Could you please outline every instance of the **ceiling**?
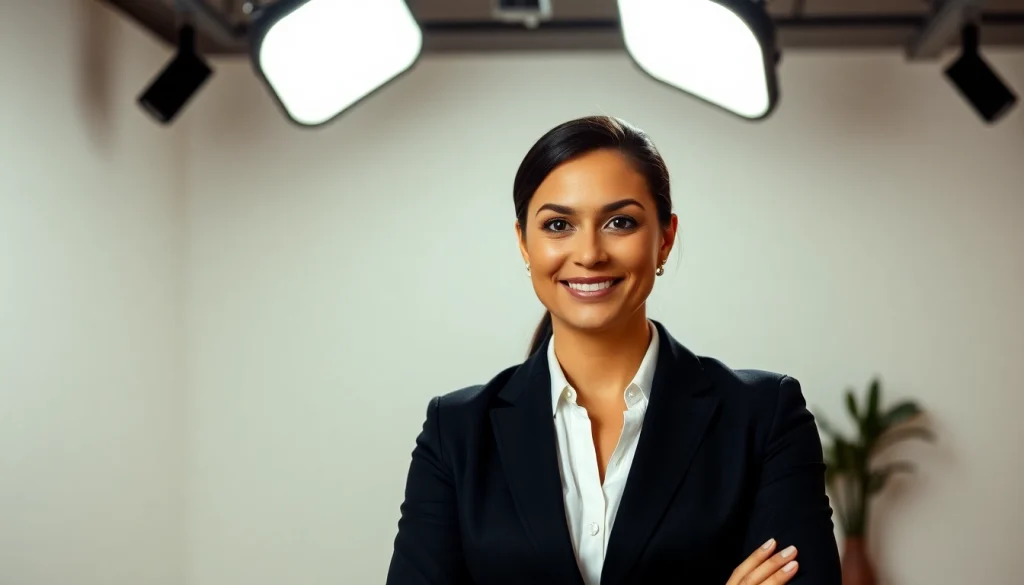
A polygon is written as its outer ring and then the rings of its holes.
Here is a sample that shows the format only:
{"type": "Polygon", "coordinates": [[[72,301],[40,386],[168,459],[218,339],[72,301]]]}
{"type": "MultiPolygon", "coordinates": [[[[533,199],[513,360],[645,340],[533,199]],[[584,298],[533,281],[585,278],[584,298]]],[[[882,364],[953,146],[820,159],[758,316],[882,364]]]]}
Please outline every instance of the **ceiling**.
{"type": "MultiPolygon", "coordinates": [[[[622,49],[622,41],[617,26],[616,0],[552,0],[552,19],[531,30],[519,24],[501,22],[493,17],[493,8],[498,0],[406,0],[424,29],[424,52],[622,49]]],[[[836,48],[907,47],[936,6],[925,0],[769,0],[767,6],[776,23],[780,47],[836,48]]],[[[247,50],[244,34],[246,19],[245,0],[202,0],[198,5],[205,4],[210,10],[195,13],[200,50],[209,55],[245,54],[247,50]]],[[[976,0],[973,4],[981,7],[981,40],[984,45],[1024,47],[1024,0],[976,0]]],[[[183,0],[100,0],[114,6],[168,43],[174,42],[178,20],[173,7],[183,0]]],[[[273,0],[265,0],[256,4],[269,5],[273,0]]],[[[185,0],[186,4],[197,4],[196,0],[185,0]]]]}

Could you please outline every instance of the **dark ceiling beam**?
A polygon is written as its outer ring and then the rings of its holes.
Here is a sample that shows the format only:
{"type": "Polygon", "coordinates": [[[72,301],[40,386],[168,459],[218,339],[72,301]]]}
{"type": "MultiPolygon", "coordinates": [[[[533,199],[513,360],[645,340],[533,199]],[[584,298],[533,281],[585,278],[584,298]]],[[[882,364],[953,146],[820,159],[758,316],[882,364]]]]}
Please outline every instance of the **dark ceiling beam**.
{"type": "MultiPolygon", "coordinates": [[[[621,50],[623,45],[617,19],[577,21],[550,21],[530,31],[519,25],[492,21],[424,22],[424,52],[571,50],[621,50]]],[[[828,16],[775,17],[780,47],[785,48],[904,48],[926,20],[920,15],[889,15],[883,16],[832,15],[828,16]]],[[[1024,46],[1024,13],[989,13],[981,16],[984,32],[983,41],[986,46],[1024,46]]]]}
{"type": "MultiPolygon", "coordinates": [[[[424,21],[424,53],[578,50],[619,50],[623,47],[618,21],[614,19],[549,21],[532,30],[518,24],[495,21],[424,21]]],[[[905,48],[928,21],[928,15],[896,15],[871,16],[846,15],[775,17],[780,47],[821,48],[905,48]]],[[[150,0],[104,0],[171,45],[176,44],[176,14],[167,4],[150,0]]],[[[232,37],[242,30],[227,20],[213,22],[210,15],[196,14],[197,26],[200,31],[199,50],[209,56],[246,55],[248,50],[245,41],[232,37]]],[[[988,46],[1024,46],[1024,12],[1004,13],[991,12],[978,15],[983,28],[983,43],[988,46]]]]}
{"type": "MultiPolygon", "coordinates": [[[[153,0],[102,0],[147,30],[160,40],[171,46],[177,46],[177,28],[179,16],[171,6],[164,2],[153,0]]],[[[213,22],[209,14],[200,14],[196,16],[197,40],[197,49],[205,55],[228,55],[244,53],[247,45],[243,40],[224,35],[222,29],[213,22]]]]}
{"type": "Polygon", "coordinates": [[[959,39],[961,29],[970,17],[970,12],[981,12],[985,0],[940,0],[935,3],[931,13],[907,46],[906,55],[909,60],[914,61],[933,59],[938,58],[954,39],[959,39]]]}

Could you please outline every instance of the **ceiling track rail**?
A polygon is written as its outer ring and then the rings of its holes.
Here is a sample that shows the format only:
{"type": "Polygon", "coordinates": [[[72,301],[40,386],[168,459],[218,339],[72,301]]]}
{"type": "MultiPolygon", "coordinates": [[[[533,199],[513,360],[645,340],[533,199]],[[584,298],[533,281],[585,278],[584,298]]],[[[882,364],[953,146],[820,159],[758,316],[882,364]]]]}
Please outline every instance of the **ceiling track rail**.
{"type": "MultiPolygon", "coordinates": [[[[569,50],[622,50],[621,29],[617,18],[542,21],[534,28],[527,28],[520,23],[491,20],[431,20],[419,21],[425,36],[425,52],[569,50]]],[[[933,16],[919,13],[876,15],[850,14],[816,15],[799,10],[773,16],[782,47],[841,48],[874,47],[905,48],[933,16]]],[[[249,53],[247,19],[237,21],[214,0],[176,0],[200,33],[199,43],[202,53],[209,55],[245,55],[249,53]]],[[[1024,46],[1024,11],[989,11],[976,15],[981,26],[988,29],[982,39],[986,45],[1024,46]]],[[[176,45],[177,33],[173,8],[161,3],[163,11],[138,9],[143,0],[103,0],[137,21],[170,45],[176,45]]]]}
{"type": "MultiPolygon", "coordinates": [[[[466,32],[476,33],[483,32],[501,32],[520,31],[526,34],[536,31],[597,32],[614,32],[619,30],[619,23],[617,19],[592,19],[590,20],[554,20],[540,23],[536,28],[528,29],[519,24],[496,21],[431,21],[421,22],[424,31],[449,33],[466,32]]],[[[883,28],[909,28],[922,26],[927,21],[927,16],[917,15],[840,15],[823,16],[774,17],[773,21],[780,29],[883,28]]],[[[982,25],[1001,26],[1024,26],[1024,12],[994,12],[979,14],[979,21],[982,25]]]]}

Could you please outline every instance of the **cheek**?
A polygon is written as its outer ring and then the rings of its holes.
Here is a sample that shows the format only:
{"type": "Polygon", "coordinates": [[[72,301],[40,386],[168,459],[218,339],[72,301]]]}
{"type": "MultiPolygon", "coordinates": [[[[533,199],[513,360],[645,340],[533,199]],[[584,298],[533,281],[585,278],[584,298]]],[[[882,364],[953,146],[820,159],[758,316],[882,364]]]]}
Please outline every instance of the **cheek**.
{"type": "Polygon", "coordinates": [[[652,270],[656,262],[658,250],[649,238],[642,237],[625,238],[616,245],[612,253],[617,263],[627,270],[639,275],[652,270]]]}
{"type": "Polygon", "coordinates": [[[543,239],[537,238],[528,246],[528,251],[531,261],[531,270],[538,274],[549,274],[558,270],[564,263],[568,256],[568,248],[564,245],[560,245],[560,240],[543,239]]]}

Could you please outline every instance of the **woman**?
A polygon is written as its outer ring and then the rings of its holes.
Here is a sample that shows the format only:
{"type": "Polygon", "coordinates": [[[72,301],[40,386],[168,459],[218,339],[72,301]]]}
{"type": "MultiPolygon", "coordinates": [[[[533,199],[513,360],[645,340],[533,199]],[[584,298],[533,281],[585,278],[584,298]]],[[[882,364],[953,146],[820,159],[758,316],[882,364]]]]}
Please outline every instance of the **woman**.
{"type": "Polygon", "coordinates": [[[662,324],[648,320],[644,304],[671,251],[677,228],[665,163],[646,134],[615,118],[589,117],[564,123],[545,134],[525,156],[514,181],[516,237],[536,294],[548,310],[535,335],[526,362],[503,371],[487,383],[432,399],[413,453],[387,583],[391,585],[438,584],[599,584],[778,585],[792,580],[805,585],[840,585],[840,568],[827,497],[820,440],[796,379],[766,371],[733,370],[713,359],[696,356],[672,338],[662,324]]]}

